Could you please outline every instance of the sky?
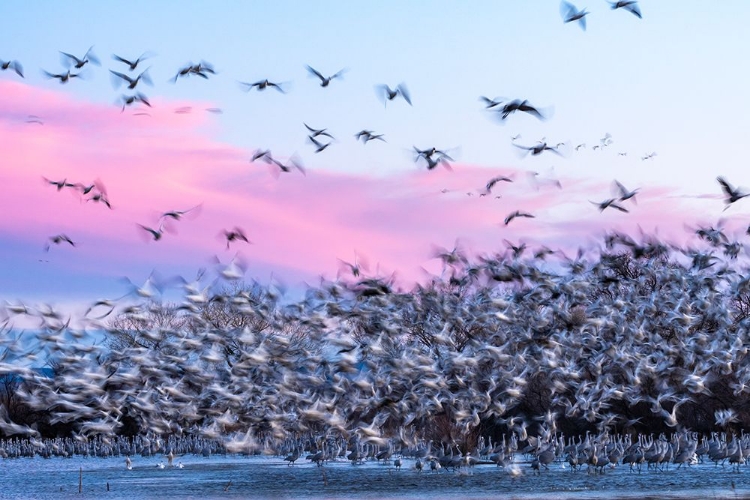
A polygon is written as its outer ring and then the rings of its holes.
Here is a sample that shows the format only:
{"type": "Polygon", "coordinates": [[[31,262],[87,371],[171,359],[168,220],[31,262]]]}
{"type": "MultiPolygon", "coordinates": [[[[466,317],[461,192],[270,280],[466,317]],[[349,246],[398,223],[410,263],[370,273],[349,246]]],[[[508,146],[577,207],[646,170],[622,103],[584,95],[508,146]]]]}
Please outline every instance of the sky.
{"type": "Polygon", "coordinates": [[[750,3],[742,1],[707,2],[640,0],[641,19],[602,0],[575,3],[588,10],[586,30],[563,22],[558,1],[463,2],[442,1],[325,2],[94,2],[3,2],[0,6],[0,60],[21,62],[24,79],[11,70],[0,71],[0,301],[49,303],[62,308],[125,295],[152,275],[192,279],[204,268],[206,279],[232,263],[241,265],[246,278],[298,288],[341,273],[341,261],[369,263],[370,274],[395,275],[404,286],[441,271],[434,249],[460,246],[478,254],[504,250],[507,242],[567,249],[596,247],[607,229],[652,233],[678,241],[698,224],[722,224],[740,237],[749,223],[750,198],[726,209],[716,177],[722,175],[737,187],[750,186],[744,148],[750,131],[745,54],[750,3]],[[121,106],[124,87],[115,88],[110,70],[131,74],[112,54],[133,60],[145,52],[149,55],[132,75],[147,69],[153,85],[137,85],[151,105],[121,106]],[[544,111],[546,120],[517,112],[501,123],[478,97],[527,100],[544,111]],[[102,65],[85,64],[80,78],[63,84],[43,73],[65,73],[60,51],[81,57],[90,47],[102,65]],[[615,178],[630,189],[638,188],[637,203],[622,202],[629,212],[599,211],[595,204],[611,197],[615,178]],[[413,147],[442,149],[451,156],[450,168],[429,169],[414,158],[413,147]],[[266,148],[281,162],[298,161],[305,170],[281,173],[251,155],[266,148]],[[398,98],[385,104],[375,92],[375,85],[407,86],[413,106],[398,98]],[[564,143],[557,154],[523,155],[510,138],[517,135],[516,144],[564,143]],[[217,74],[173,79],[181,67],[207,60],[217,74]],[[331,146],[316,154],[304,123],[332,134],[331,146]],[[163,212],[191,210],[168,225],[158,242],[138,225],[159,229],[163,212]],[[240,83],[264,80],[282,83],[286,92],[245,90],[240,83]],[[346,70],[325,89],[306,71],[307,64],[327,76],[346,70]],[[384,141],[359,142],[353,136],[365,128],[384,135],[384,141]],[[85,194],[73,187],[57,188],[47,180],[100,186],[85,194]],[[480,195],[489,178],[511,176],[513,183],[499,182],[488,196],[480,195]],[[241,228],[250,242],[227,242],[223,232],[241,228]],[[502,224],[506,216],[517,209],[535,215],[502,224]],[[112,209],[89,198],[104,188],[112,209]],[[60,233],[70,238],[76,246],[49,240],[60,233]],[[594,149],[608,133],[611,144],[594,149]]]}

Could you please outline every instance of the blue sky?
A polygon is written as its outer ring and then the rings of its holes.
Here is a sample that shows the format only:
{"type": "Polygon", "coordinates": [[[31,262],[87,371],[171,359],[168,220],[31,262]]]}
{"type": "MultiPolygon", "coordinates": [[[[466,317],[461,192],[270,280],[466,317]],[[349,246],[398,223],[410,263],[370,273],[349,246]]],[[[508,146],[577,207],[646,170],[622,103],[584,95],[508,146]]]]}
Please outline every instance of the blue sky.
{"type": "MultiPolygon", "coordinates": [[[[24,65],[24,81],[7,72],[0,74],[0,83],[17,81],[37,92],[46,92],[84,107],[115,107],[119,93],[113,89],[107,69],[124,70],[110,55],[134,58],[147,50],[155,54],[146,62],[155,86],[142,88],[158,108],[192,105],[195,115],[204,107],[221,107],[223,114],[194,117],[186,146],[198,136],[246,161],[256,148],[268,148],[283,159],[296,154],[312,174],[375,177],[402,186],[393,176],[434,174],[449,184],[448,174],[423,171],[408,152],[412,146],[448,148],[456,159],[455,178],[465,169],[537,171],[572,183],[605,184],[616,178],[630,186],[676,198],[687,197],[694,212],[711,221],[727,215],[742,218],[747,209],[739,205],[724,213],[715,177],[722,174],[739,186],[749,186],[744,147],[750,131],[745,52],[750,43],[746,28],[750,7],[747,2],[641,1],[642,21],[624,10],[612,11],[604,0],[574,3],[589,11],[587,32],[562,21],[557,1],[445,2],[77,2],[73,5],[49,2],[5,2],[0,7],[4,28],[0,32],[0,59],[17,59],[24,65]],[[545,123],[528,116],[512,116],[504,126],[490,119],[478,96],[528,99],[533,104],[555,110],[545,123]],[[86,80],[64,86],[43,77],[41,69],[56,72],[62,69],[58,50],[81,55],[92,45],[103,66],[87,69],[86,80]],[[520,133],[519,143],[530,145],[544,137],[549,143],[567,142],[566,158],[545,155],[520,159],[509,138],[520,133]],[[167,83],[181,66],[202,60],[212,62],[218,73],[207,81],[196,78],[167,83]],[[372,86],[402,82],[410,89],[414,106],[396,100],[384,108],[372,86]],[[317,156],[307,142],[303,122],[328,130],[337,138],[333,145],[317,156]],[[237,82],[266,79],[288,83],[289,93],[242,91],[237,82]],[[345,76],[324,89],[304,69],[308,64],[328,75],[347,67],[345,76]],[[386,134],[387,143],[358,144],[352,135],[363,128],[386,134]],[[615,142],[603,152],[590,150],[608,132],[615,142]],[[585,142],[589,149],[576,153],[571,146],[585,142]],[[640,156],[655,151],[657,156],[645,162],[640,156]]],[[[71,279],[79,275],[78,295],[107,295],[122,288],[115,276],[143,277],[167,255],[140,255],[139,260],[102,261],[100,269],[61,264],[57,277],[42,278],[27,265],[16,265],[4,283],[10,300],[29,296],[60,300],[71,279]]],[[[290,278],[313,275],[313,265],[335,271],[337,259],[352,254],[362,237],[330,250],[329,260],[305,264],[258,257],[250,271],[265,276],[279,269],[290,278]]],[[[5,258],[12,260],[42,246],[44,241],[32,244],[23,235],[52,234],[58,221],[38,220],[20,234],[18,228],[0,233],[5,258]]],[[[101,179],[113,178],[108,170],[122,152],[111,146],[94,154],[79,149],[82,162],[101,161],[101,179]]],[[[427,256],[430,243],[448,246],[459,236],[475,237],[447,224],[438,241],[427,241],[438,232],[425,235],[419,250],[427,256]]],[[[131,226],[165,207],[149,206],[138,212],[121,211],[115,216],[131,226]]],[[[382,207],[375,206],[358,218],[358,224],[389,225],[382,207]]],[[[181,270],[203,266],[212,253],[194,250],[181,270]]],[[[419,263],[399,260],[396,242],[392,254],[371,257],[414,267],[419,263]]],[[[35,176],[58,174],[54,166],[34,164],[35,176]]],[[[96,256],[92,253],[71,257],[87,264],[96,256]]],[[[77,160],[72,152],[64,159],[70,172],[77,160]]],[[[185,207],[204,201],[197,196],[185,198],[185,207]]],[[[40,104],[38,112],[30,105],[29,114],[53,113],[40,104]]],[[[574,213],[576,208],[560,202],[558,211],[574,213]]],[[[605,198],[607,190],[592,192],[589,200],[605,198]]],[[[223,168],[225,158],[200,168],[223,168]]],[[[251,177],[260,166],[242,163],[251,177]]],[[[230,259],[219,243],[216,251],[222,259],[230,259]]],[[[391,195],[376,187],[380,201],[391,195]]],[[[528,237],[541,237],[537,226],[528,237]]],[[[240,182],[228,176],[223,185],[240,182]]],[[[575,202],[588,203],[582,194],[575,202]]]]}

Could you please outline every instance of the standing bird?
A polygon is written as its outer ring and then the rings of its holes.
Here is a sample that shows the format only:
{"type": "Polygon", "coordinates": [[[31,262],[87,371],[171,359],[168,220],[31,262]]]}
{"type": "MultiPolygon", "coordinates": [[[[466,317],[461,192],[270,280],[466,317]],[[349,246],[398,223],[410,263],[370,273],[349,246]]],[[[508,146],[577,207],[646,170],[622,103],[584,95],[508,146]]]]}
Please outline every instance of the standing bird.
{"type": "Polygon", "coordinates": [[[23,69],[21,63],[16,60],[4,61],[0,59],[0,70],[6,70],[11,69],[17,73],[20,77],[24,78],[23,69]]]}
{"type": "Polygon", "coordinates": [[[411,106],[412,104],[409,91],[404,83],[400,83],[395,89],[391,89],[388,85],[383,84],[374,86],[377,93],[381,98],[386,105],[388,101],[392,101],[400,96],[411,106]]]}
{"type": "Polygon", "coordinates": [[[621,8],[631,13],[640,19],[642,19],[642,16],[636,0],[619,0],[615,2],[610,2],[611,9],[614,10],[621,8]]]}
{"type": "Polygon", "coordinates": [[[331,80],[342,77],[342,75],[348,70],[344,69],[339,71],[333,75],[329,77],[325,77],[311,66],[307,65],[306,68],[310,74],[310,75],[318,77],[321,81],[320,86],[325,88],[330,84],[331,80]]]}
{"type": "Polygon", "coordinates": [[[589,14],[585,9],[579,11],[574,5],[570,3],[563,0],[560,7],[561,14],[565,23],[573,22],[574,21],[578,21],[579,25],[584,32],[586,29],[586,20],[585,16],[589,14]]]}
{"type": "Polygon", "coordinates": [[[91,46],[81,59],[71,54],[63,52],[60,52],[62,59],[63,65],[68,66],[72,64],[75,69],[81,69],[88,63],[100,66],[100,62],[98,58],[92,53],[93,46],[91,46]]]}

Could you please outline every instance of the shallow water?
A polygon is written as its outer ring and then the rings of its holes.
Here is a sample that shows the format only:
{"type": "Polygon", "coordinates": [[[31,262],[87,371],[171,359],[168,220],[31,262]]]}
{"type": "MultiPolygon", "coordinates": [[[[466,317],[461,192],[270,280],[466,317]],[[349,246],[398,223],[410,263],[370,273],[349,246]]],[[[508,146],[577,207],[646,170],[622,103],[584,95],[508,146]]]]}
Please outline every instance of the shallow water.
{"type": "Polygon", "coordinates": [[[603,475],[586,474],[585,469],[574,473],[560,464],[553,464],[539,475],[532,475],[528,463],[517,463],[522,473],[516,477],[493,465],[481,465],[458,471],[416,472],[413,460],[405,459],[402,470],[374,462],[354,466],[345,461],[328,463],[322,468],[303,461],[290,467],[279,457],[202,457],[187,455],[174,459],[185,467],[158,469],[157,464],[167,460],[162,457],[133,457],[133,470],[126,470],[124,458],[41,458],[7,459],[0,461],[0,498],[101,498],[124,499],[217,498],[422,498],[512,498],[525,499],[570,498],[750,498],[750,468],[742,467],[740,473],[710,464],[700,464],[682,470],[646,471],[631,474],[628,465],[607,469],[603,475]],[[83,467],[82,495],[78,494],[79,470],[83,467]]]}

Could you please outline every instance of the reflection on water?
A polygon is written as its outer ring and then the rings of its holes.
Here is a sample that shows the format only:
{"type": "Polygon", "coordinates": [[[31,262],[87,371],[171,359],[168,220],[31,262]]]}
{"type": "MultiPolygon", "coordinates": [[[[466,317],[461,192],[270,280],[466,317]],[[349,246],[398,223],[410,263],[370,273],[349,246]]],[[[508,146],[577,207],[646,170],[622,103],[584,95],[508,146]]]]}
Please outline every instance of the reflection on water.
{"type": "Polygon", "coordinates": [[[691,498],[750,498],[750,469],[742,468],[740,473],[710,464],[701,464],[679,470],[674,467],[663,471],[645,470],[640,474],[630,472],[628,466],[609,469],[602,475],[587,474],[585,470],[574,472],[558,463],[539,475],[532,475],[528,463],[519,463],[522,474],[515,477],[493,465],[482,465],[458,471],[416,472],[412,460],[405,460],[402,470],[374,462],[354,466],[347,462],[333,462],[321,468],[307,462],[288,467],[281,457],[206,457],[186,456],[177,458],[185,467],[157,468],[166,461],[160,457],[133,457],[133,470],[126,470],[124,458],[8,459],[0,461],[0,475],[3,485],[0,498],[110,498],[114,499],[229,498],[263,497],[268,498],[467,498],[691,498]],[[82,466],[82,495],[78,494],[79,470],[82,466]]]}

